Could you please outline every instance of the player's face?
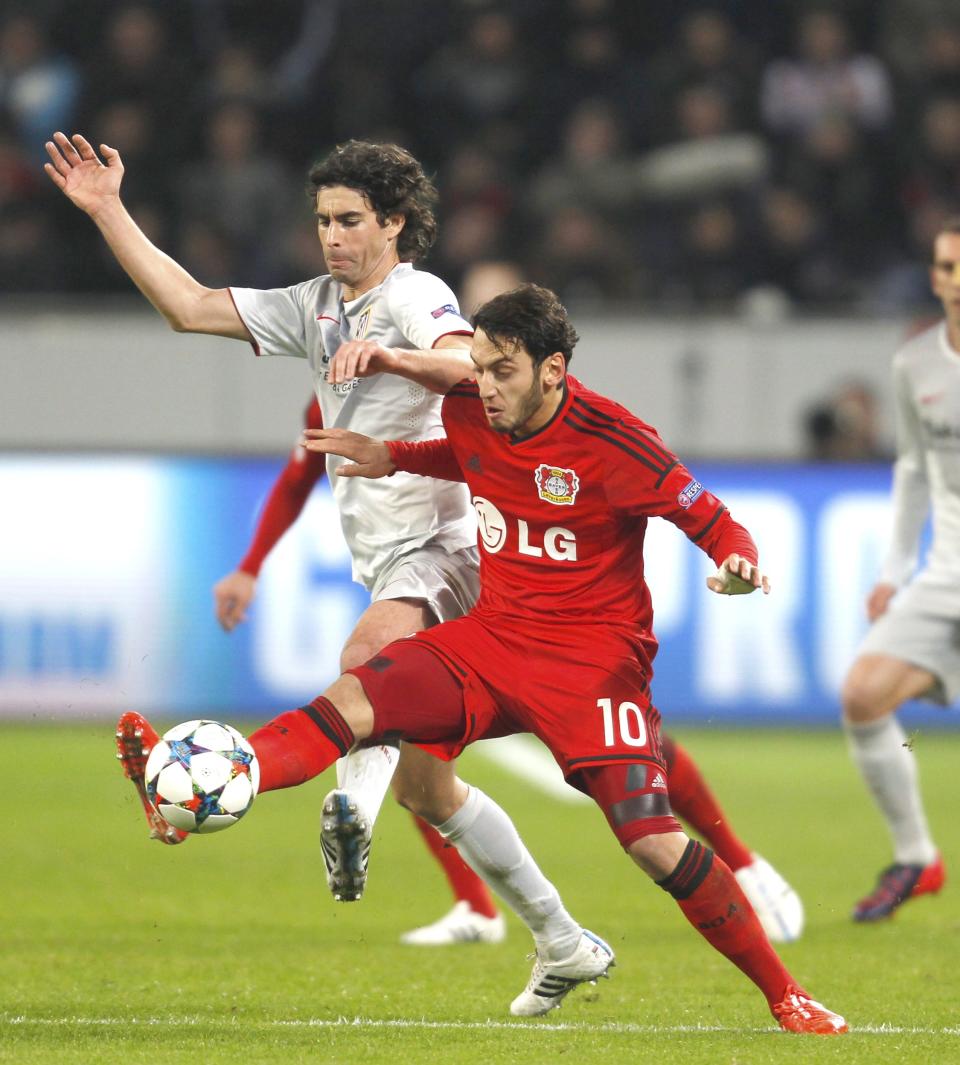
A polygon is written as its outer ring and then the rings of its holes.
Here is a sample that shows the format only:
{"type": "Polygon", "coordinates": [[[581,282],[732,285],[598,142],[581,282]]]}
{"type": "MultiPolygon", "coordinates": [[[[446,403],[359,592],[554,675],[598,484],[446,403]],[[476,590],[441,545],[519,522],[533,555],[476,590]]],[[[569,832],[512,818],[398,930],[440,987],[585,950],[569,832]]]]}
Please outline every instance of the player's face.
{"type": "Polygon", "coordinates": [[[558,372],[557,359],[563,362],[562,355],[552,356],[536,369],[530,355],[522,347],[514,346],[501,350],[479,328],[472,339],[471,357],[482,403],[491,428],[498,432],[527,436],[546,424],[562,400],[562,393],[557,387],[563,376],[562,366],[558,372]]]}
{"type": "Polygon", "coordinates": [[[329,274],[344,285],[346,299],[354,299],[380,284],[397,263],[396,239],[403,225],[403,218],[391,218],[382,226],[373,208],[360,191],[340,186],[319,188],[316,199],[318,233],[329,274]]]}
{"type": "Polygon", "coordinates": [[[934,293],[943,303],[945,312],[948,318],[960,322],[960,234],[950,233],[941,233],[935,240],[933,264],[931,268],[931,282],[934,293]]]}

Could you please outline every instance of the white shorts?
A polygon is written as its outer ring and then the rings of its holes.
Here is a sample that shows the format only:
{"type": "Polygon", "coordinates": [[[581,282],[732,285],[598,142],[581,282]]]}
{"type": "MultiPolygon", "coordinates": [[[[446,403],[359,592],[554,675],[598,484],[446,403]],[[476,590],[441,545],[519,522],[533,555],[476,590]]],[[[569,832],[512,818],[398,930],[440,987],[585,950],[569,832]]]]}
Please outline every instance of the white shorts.
{"type": "Polygon", "coordinates": [[[379,573],[371,591],[371,601],[407,598],[426,601],[439,622],[453,620],[466,614],[475,603],[480,591],[478,551],[474,546],[451,552],[436,544],[428,544],[403,556],[379,573]]]}
{"type": "Polygon", "coordinates": [[[883,654],[908,662],[932,673],[937,681],[921,698],[946,706],[960,698],[960,610],[958,606],[959,589],[928,580],[921,576],[899,593],[886,613],[873,624],[860,646],[858,654],[883,654]]]}

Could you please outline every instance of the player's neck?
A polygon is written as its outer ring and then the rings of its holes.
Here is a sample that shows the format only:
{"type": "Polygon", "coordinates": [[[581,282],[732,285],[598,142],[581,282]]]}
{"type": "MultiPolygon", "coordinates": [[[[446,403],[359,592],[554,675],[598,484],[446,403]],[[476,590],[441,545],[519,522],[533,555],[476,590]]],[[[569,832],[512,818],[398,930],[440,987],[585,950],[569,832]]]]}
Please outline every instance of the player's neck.
{"type": "Polygon", "coordinates": [[[955,355],[960,356],[960,318],[954,319],[948,316],[945,321],[947,339],[949,346],[955,355]]]}

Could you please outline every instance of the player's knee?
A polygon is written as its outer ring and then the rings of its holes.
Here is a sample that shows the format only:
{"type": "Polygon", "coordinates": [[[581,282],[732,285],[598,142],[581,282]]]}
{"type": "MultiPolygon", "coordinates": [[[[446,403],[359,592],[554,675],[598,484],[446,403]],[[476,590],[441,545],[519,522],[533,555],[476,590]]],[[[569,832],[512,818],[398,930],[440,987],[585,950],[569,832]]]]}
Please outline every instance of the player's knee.
{"type": "Polygon", "coordinates": [[[844,681],[841,690],[842,717],[845,722],[855,724],[872,721],[888,712],[887,704],[889,700],[885,685],[879,682],[875,671],[862,661],[858,661],[853,664],[844,681]]]}
{"type": "Polygon", "coordinates": [[[631,842],[627,847],[627,852],[636,864],[651,878],[658,881],[667,877],[675,870],[690,839],[682,830],[645,835],[631,842]]]}
{"type": "Polygon", "coordinates": [[[418,817],[435,827],[442,824],[455,814],[459,806],[454,795],[446,789],[438,789],[406,780],[394,780],[392,785],[394,797],[397,803],[418,817]]]}

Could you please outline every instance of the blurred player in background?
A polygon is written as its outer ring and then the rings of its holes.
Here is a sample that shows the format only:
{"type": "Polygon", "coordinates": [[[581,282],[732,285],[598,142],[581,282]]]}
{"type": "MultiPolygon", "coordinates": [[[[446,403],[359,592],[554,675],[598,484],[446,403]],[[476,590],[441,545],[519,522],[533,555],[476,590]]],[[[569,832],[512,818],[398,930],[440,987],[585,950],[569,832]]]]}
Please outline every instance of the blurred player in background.
{"type": "MultiPolygon", "coordinates": [[[[668,773],[672,809],[729,865],[757,913],[769,938],[774,942],[791,942],[801,935],[805,916],[798,895],[766,860],[751,851],[738,836],[689,753],[669,735],[662,736],[662,750],[668,773]]],[[[228,633],[244,620],[255,595],[261,565],[282,535],[297,520],[310,494],[325,472],[325,456],[297,445],[267,496],[246,555],[235,569],[214,585],[215,612],[220,623],[228,633]]],[[[412,945],[444,945],[469,940],[494,941],[491,922],[497,911],[484,884],[425,820],[415,816],[415,821],[428,846],[440,862],[455,898],[454,908],[436,922],[404,934],[400,940],[412,945]]],[[[315,399],[306,408],[304,423],[307,429],[322,428],[322,418],[315,399]]],[[[502,279],[516,280],[507,274],[502,279]]]]}
{"type": "Polygon", "coordinates": [[[897,422],[897,457],[894,468],[892,542],[879,579],[866,601],[871,626],[843,685],[843,717],[851,754],[887,824],[893,841],[893,863],[881,872],[875,890],[854,906],[854,921],[871,922],[890,917],[905,900],[940,890],[946,880],[945,867],[926,823],[913,748],[894,714],[903,703],[916,697],[947,706],[960,696],[960,217],[948,222],[934,239],[931,286],[944,307],[945,319],[908,342],[896,355],[893,364],[897,422]],[[924,569],[915,576],[921,533],[929,511],[933,521],[933,542],[924,569]]]}
{"type": "MultiPolygon", "coordinates": [[[[446,439],[386,443],[342,429],[307,430],[307,448],[352,460],[337,471],[345,477],[389,478],[403,471],[467,483],[477,511],[481,561],[481,597],[468,615],[387,645],[370,661],[349,671],[308,706],[280,715],[249,737],[261,765],[261,790],[292,786],[320,772],[354,743],[396,732],[447,760],[481,738],[530,731],[549,747],[569,783],[594,799],[627,854],[672,897],[697,932],[755,982],[782,1028],[803,1034],[834,1034],[846,1031],[846,1022],[803,992],[778,958],[731,870],[716,854],[684,834],[671,809],[657,713],[648,691],[657,642],[652,630],[652,607],[644,576],[643,542],[648,518],[658,515],[672,522],[719,566],[707,584],[718,595],[769,591],[751,536],[664,446],[656,431],[616,403],[588,390],[566,372],[578,336],[553,292],[526,284],[489,302],[477,311],[471,355],[476,379],[452,386],[442,405],[446,439]]],[[[615,958],[610,946],[587,931],[572,932],[567,957],[538,955],[528,984],[510,1006],[516,1016],[545,1014],[577,985],[605,974],[615,958]]],[[[439,831],[453,841],[474,824],[480,806],[474,790],[458,784],[456,806],[439,831]]],[[[491,868],[479,837],[469,855],[480,871],[491,868]]],[[[510,892],[509,874],[499,888],[510,892]]]]}

